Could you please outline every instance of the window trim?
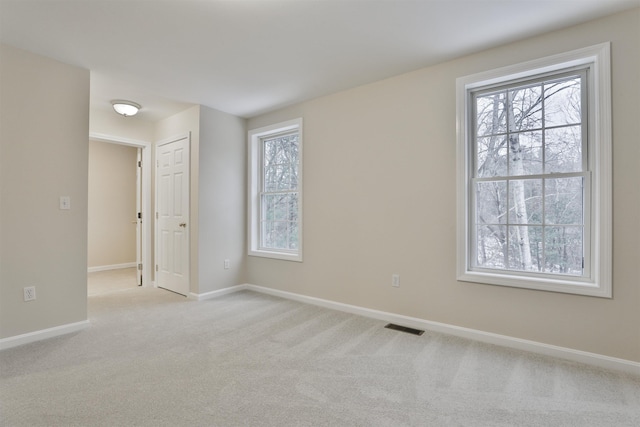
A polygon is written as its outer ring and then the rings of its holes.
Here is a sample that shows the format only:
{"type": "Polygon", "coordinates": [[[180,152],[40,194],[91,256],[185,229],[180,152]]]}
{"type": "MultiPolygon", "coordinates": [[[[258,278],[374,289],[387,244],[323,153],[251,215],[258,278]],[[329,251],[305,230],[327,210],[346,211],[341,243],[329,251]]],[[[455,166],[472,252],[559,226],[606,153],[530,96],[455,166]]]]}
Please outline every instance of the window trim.
{"type": "Polygon", "coordinates": [[[456,82],[457,156],[456,162],[457,184],[457,280],[461,281],[608,298],[612,298],[612,158],[610,42],[593,46],[458,78],[456,82]],[[470,199],[471,169],[473,152],[469,134],[472,117],[471,91],[492,85],[496,85],[575,67],[590,65],[591,73],[588,84],[589,170],[592,174],[591,189],[592,202],[590,227],[591,239],[590,255],[591,263],[590,276],[586,278],[566,279],[539,277],[509,271],[497,273],[472,269],[470,255],[470,199]]]}
{"type": "Polygon", "coordinates": [[[248,133],[248,214],[247,218],[248,250],[248,255],[262,257],[301,262],[303,261],[303,160],[303,126],[302,117],[251,130],[248,133]],[[299,158],[298,171],[298,249],[294,251],[275,250],[260,247],[260,212],[261,206],[260,199],[262,178],[261,173],[262,152],[261,141],[266,137],[273,136],[297,130],[299,143],[298,154],[299,158]]]}

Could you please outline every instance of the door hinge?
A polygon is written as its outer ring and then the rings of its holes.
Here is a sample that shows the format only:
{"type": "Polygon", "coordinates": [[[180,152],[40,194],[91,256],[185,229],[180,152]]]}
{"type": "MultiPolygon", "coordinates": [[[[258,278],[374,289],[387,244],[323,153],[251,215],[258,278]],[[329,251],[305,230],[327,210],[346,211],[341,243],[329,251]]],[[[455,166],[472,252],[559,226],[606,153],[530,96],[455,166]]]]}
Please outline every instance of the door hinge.
{"type": "Polygon", "coordinates": [[[155,270],[157,273],[158,269],[158,265],[155,265],[155,270]]]}
{"type": "Polygon", "coordinates": [[[156,219],[160,218],[159,217],[159,216],[158,212],[155,213],[156,219]]]}
{"type": "Polygon", "coordinates": [[[138,166],[139,167],[143,166],[142,165],[141,161],[139,161],[137,162],[138,166]]]}
{"type": "Polygon", "coordinates": [[[139,269],[137,270],[142,270],[143,268],[143,264],[141,263],[139,263],[137,267],[139,269]]]}

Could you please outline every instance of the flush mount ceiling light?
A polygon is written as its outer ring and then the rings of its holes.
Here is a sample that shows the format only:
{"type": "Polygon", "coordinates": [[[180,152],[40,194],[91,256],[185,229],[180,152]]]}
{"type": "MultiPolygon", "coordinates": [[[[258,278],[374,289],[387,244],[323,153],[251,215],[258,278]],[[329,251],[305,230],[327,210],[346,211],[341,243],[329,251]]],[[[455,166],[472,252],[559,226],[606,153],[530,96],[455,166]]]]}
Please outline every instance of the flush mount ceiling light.
{"type": "Polygon", "coordinates": [[[130,101],[122,100],[113,100],[111,102],[114,109],[117,113],[122,115],[126,117],[135,115],[141,107],[141,105],[130,101]]]}

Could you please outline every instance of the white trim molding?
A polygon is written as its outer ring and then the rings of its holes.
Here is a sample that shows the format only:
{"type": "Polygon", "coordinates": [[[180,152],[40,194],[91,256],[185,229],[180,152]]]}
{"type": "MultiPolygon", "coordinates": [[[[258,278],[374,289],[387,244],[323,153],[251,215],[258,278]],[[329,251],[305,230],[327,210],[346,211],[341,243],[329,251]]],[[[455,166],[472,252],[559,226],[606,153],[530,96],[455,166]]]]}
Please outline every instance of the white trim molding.
{"type": "Polygon", "coordinates": [[[151,206],[152,172],[155,168],[152,168],[152,143],[148,141],[138,140],[100,133],[90,132],[89,139],[95,141],[111,143],[134,147],[142,149],[142,186],[143,190],[141,196],[141,209],[144,219],[151,219],[142,221],[142,243],[141,241],[142,256],[141,263],[143,264],[142,277],[143,286],[148,287],[152,282],[151,278],[152,260],[152,218],[153,213],[151,206]]]}
{"type": "Polygon", "coordinates": [[[87,320],[80,322],[72,323],[55,327],[32,332],[19,335],[2,339],[0,339],[0,350],[11,348],[30,343],[76,332],[86,329],[90,326],[90,322],[87,320]]]}
{"type": "Polygon", "coordinates": [[[131,263],[127,263],[108,265],[100,266],[88,267],[87,271],[90,273],[104,271],[122,269],[128,268],[132,268],[136,267],[136,263],[134,262],[129,262],[131,263]]]}
{"type": "Polygon", "coordinates": [[[303,167],[303,118],[298,118],[248,131],[248,160],[247,223],[248,255],[262,257],[300,262],[303,261],[303,167]],[[263,139],[287,132],[294,132],[298,134],[298,154],[297,193],[298,245],[297,249],[293,250],[266,248],[261,247],[261,195],[263,191],[263,152],[262,143],[263,139]]]}
{"type": "Polygon", "coordinates": [[[191,292],[189,295],[189,299],[200,301],[212,299],[228,294],[248,289],[248,285],[236,285],[229,287],[225,288],[200,294],[191,292]]]}
{"type": "Polygon", "coordinates": [[[250,284],[237,286],[235,290],[246,289],[257,292],[340,311],[410,327],[425,330],[456,336],[490,344],[521,350],[607,369],[615,370],[633,374],[640,375],[640,363],[632,361],[584,351],[542,343],[478,330],[391,313],[361,307],[274,289],[250,284]]]}

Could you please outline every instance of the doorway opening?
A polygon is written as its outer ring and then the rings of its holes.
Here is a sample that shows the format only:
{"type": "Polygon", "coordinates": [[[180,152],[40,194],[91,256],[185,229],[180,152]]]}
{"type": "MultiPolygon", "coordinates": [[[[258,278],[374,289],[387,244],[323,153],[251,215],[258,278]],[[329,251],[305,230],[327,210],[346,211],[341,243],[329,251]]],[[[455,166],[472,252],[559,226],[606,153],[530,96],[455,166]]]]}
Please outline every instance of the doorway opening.
{"type": "MultiPolygon", "coordinates": [[[[152,286],[152,259],[151,188],[152,178],[151,155],[151,142],[135,140],[104,134],[90,133],[88,140],[131,147],[137,150],[133,153],[136,157],[136,180],[135,185],[136,201],[135,212],[131,212],[131,216],[128,222],[132,227],[135,223],[135,254],[136,258],[135,263],[124,263],[121,267],[135,270],[137,284],[141,286],[152,286]]],[[[101,271],[94,268],[93,271],[101,271]]]]}

